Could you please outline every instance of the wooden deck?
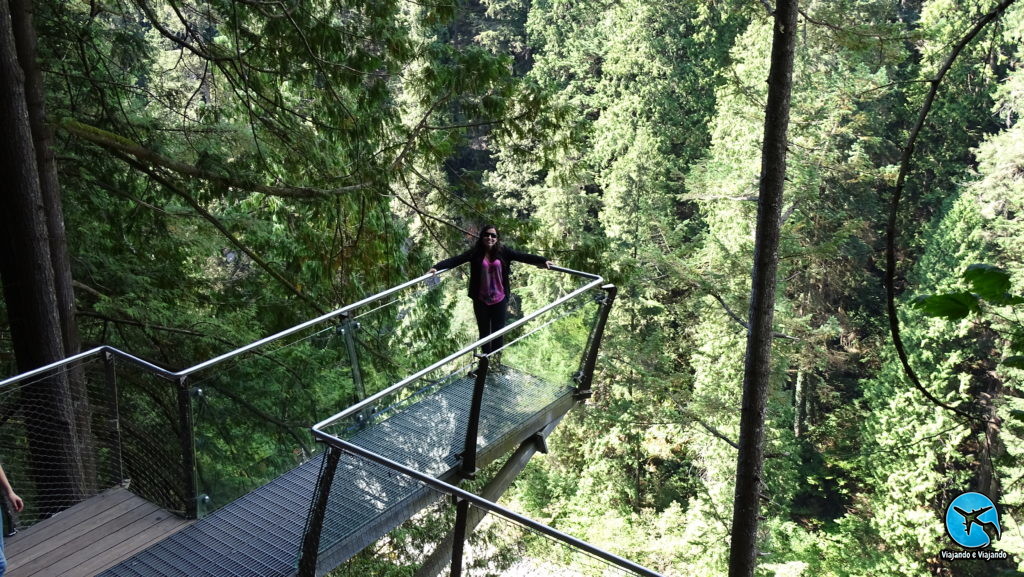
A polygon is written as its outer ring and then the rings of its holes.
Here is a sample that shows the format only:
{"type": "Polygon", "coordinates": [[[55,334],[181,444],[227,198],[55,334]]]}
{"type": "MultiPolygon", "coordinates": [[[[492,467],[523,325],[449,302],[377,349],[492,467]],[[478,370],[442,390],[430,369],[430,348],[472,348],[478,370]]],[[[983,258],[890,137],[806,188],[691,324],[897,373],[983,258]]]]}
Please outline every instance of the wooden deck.
{"type": "Polygon", "coordinates": [[[165,538],[192,523],[162,509],[122,488],[114,488],[85,501],[4,540],[8,564],[7,577],[91,577],[121,562],[141,550],[165,538]]]}

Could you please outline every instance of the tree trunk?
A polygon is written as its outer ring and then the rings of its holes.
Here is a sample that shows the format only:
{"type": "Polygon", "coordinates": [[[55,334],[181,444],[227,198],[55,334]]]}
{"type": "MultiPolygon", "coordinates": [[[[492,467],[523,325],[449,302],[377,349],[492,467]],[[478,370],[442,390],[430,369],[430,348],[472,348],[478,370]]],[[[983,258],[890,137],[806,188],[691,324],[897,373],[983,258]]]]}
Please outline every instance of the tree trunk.
{"type": "Polygon", "coordinates": [[[40,190],[46,215],[58,308],[66,356],[73,355],[80,351],[81,345],[75,315],[75,301],[57,169],[53,149],[53,131],[47,123],[42,73],[38,61],[37,39],[33,22],[32,3],[28,0],[10,0],[13,27],[19,64],[25,76],[25,94],[37,162],[40,190]]]}
{"type": "MultiPolygon", "coordinates": [[[[45,212],[57,307],[65,356],[71,356],[81,351],[81,342],[77,325],[74,293],[58,175],[53,148],[53,132],[46,120],[43,77],[38,58],[38,43],[33,21],[33,4],[28,0],[9,0],[18,61],[25,77],[25,95],[36,158],[41,196],[45,212]]],[[[73,366],[67,375],[73,395],[79,448],[92,446],[89,400],[85,375],[80,366],[73,366]]],[[[95,480],[95,464],[90,450],[81,454],[86,468],[86,483],[95,480]]]]}
{"type": "Polygon", "coordinates": [[[776,5],[771,64],[769,75],[755,245],[743,390],[729,569],[729,577],[752,577],[756,568],[759,504],[762,488],[764,416],[771,366],[778,244],[781,225],[781,208],[786,168],[787,137],[797,20],[797,0],[778,0],[776,5]]]}
{"type": "Polygon", "coordinates": [[[805,370],[799,369],[797,373],[794,389],[794,415],[793,430],[795,438],[799,438],[803,435],[806,419],[807,397],[805,370]]]}
{"type": "MultiPolygon", "coordinates": [[[[0,120],[4,136],[0,145],[0,181],[4,182],[2,203],[5,209],[0,212],[0,272],[18,370],[24,371],[62,359],[64,355],[61,326],[57,306],[48,232],[26,99],[23,71],[18,60],[10,8],[7,0],[0,0],[0,120]]],[[[60,374],[43,379],[24,388],[22,406],[30,453],[29,472],[37,487],[37,499],[44,514],[53,513],[79,500],[82,494],[82,468],[77,449],[78,441],[71,393],[66,375],[60,374]]]]}

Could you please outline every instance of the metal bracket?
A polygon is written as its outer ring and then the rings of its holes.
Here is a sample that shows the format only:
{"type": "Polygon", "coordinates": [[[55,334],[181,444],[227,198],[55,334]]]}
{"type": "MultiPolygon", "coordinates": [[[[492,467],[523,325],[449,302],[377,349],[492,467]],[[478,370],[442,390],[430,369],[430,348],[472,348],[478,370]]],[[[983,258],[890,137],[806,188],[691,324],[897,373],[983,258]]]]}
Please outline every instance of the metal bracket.
{"type": "Polygon", "coordinates": [[[537,446],[537,451],[543,454],[548,454],[549,449],[547,444],[546,437],[541,430],[539,431],[530,438],[537,446]]]}
{"type": "Polygon", "coordinates": [[[573,394],[573,398],[576,400],[585,400],[590,399],[593,395],[592,389],[582,390],[581,391],[578,387],[573,394]]]}

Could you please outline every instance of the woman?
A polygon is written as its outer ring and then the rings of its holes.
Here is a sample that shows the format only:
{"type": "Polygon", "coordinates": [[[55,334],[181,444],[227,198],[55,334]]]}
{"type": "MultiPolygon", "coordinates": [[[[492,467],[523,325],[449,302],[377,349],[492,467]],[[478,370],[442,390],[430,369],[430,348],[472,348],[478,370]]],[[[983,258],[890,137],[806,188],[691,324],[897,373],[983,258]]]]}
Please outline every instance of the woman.
{"type": "MultiPolygon", "coordinates": [[[[518,261],[550,268],[553,263],[542,256],[519,252],[505,246],[500,242],[497,227],[490,225],[485,225],[473,248],[461,254],[436,263],[428,272],[434,274],[439,269],[450,269],[467,262],[471,263],[468,291],[469,296],[472,300],[480,337],[482,339],[503,328],[506,323],[510,290],[509,281],[512,261],[518,261]]],[[[499,337],[483,345],[482,352],[486,355],[503,347],[503,337],[499,337]]]]}
{"type": "MultiPolygon", "coordinates": [[[[23,501],[14,491],[1,465],[0,468],[0,491],[7,499],[16,512],[22,511],[24,507],[23,501]]],[[[0,577],[2,577],[6,571],[7,565],[3,550],[3,536],[4,528],[0,526],[0,577]]],[[[0,525],[2,525],[2,520],[0,520],[0,525]]]]}

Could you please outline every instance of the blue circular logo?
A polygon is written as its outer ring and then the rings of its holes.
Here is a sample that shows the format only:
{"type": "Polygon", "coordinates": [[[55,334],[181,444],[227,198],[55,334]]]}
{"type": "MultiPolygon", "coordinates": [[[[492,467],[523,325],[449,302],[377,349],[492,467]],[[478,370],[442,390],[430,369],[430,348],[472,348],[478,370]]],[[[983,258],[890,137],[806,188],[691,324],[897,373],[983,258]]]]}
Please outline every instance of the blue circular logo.
{"type": "Polygon", "coordinates": [[[945,528],[951,539],[964,548],[974,549],[988,546],[1001,536],[998,513],[994,503],[987,496],[974,492],[966,492],[955,498],[947,508],[945,516],[945,528]]]}

